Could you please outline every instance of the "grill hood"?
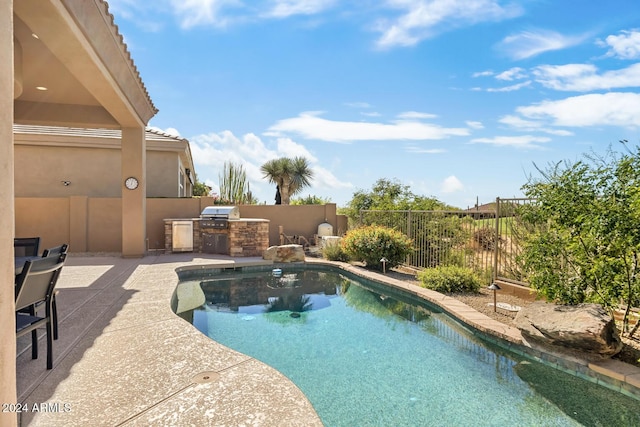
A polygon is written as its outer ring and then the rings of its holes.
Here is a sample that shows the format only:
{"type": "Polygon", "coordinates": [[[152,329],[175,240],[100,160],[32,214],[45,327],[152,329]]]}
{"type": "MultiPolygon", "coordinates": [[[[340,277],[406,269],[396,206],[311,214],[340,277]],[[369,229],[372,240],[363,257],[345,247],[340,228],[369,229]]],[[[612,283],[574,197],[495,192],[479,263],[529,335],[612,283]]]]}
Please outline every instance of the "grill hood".
{"type": "Polygon", "coordinates": [[[203,209],[200,215],[201,218],[224,219],[239,219],[240,217],[239,210],[237,206],[208,206],[203,209]]]}

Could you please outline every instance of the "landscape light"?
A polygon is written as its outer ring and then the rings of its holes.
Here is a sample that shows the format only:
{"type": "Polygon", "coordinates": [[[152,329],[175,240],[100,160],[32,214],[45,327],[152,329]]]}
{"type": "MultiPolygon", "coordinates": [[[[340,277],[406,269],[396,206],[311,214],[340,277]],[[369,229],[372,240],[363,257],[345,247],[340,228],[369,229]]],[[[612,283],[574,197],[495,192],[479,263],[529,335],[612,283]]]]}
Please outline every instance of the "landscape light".
{"type": "Polygon", "coordinates": [[[494,312],[497,312],[497,302],[496,291],[501,289],[494,281],[488,288],[488,289],[493,291],[494,301],[494,312]]]}

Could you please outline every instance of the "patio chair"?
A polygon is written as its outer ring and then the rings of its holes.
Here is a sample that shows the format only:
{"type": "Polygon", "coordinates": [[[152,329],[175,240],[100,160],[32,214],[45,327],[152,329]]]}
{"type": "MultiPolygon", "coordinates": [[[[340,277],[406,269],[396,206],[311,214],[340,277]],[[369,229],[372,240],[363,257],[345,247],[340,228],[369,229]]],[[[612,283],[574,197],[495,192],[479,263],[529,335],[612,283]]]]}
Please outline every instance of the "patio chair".
{"type": "Polygon", "coordinates": [[[16,257],[38,256],[40,241],[40,237],[30,237],[28,238],[14,238],[14,252],[16,257]]]}
{"type": "MultiPolygon", "coordinates": [[[[57,304],[56,299],[59,290],[55,290],[53,295],[52,302],[52,312],[53,332],[53,336],[54,340],[58,340],[58,327],[57,304]]],[[[45,249],[43,252],[43,258],[55,256],[62,254],[67,254],[68,248],[68,244],[64,244],[51,248],[45,249]]]]}
{"type": "Polygon", "coordinates": [[[42,258],[28,261],[18,277],[16,285],[16,338],[31,332],[32,342],[32,359],[38,359],[38,345],[37,328],[46,327],[47,353],[47,369],[53,369],[53,338],[52,305],[54,290],[66,258],[66,253],[55,257],[42,258]],[[44,316],[36,316],[35,305],[44,302],[45,310],[44,316]]]}
{"type": "Polygon", "coordinates": [[[62,245],[51,248],[48,248],[43,251],[43,257],[46,257],[58,255],[65,253],[65,255],[68,251],[68,247],[67,243],[62,245]]]}

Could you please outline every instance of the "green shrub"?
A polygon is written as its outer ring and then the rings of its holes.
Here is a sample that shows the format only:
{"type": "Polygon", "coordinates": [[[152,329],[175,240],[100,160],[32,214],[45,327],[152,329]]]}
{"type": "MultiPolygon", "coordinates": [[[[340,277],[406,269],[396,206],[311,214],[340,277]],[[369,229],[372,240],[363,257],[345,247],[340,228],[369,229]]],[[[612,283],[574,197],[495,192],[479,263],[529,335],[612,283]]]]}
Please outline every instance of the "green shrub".
{"type": "Polygon", "coordinates": [[[347,262],[350,260],[348,255],[345,252],[340,244],[327,244],[322,250],[322,255],[325,259],[333,261],[338,261],[347,262]]]}
{"type": "Polygon", "coordinates": [[[480,280],[471,269],[462,267],[452,266],[440,266],[426,269],[418,273],[418,278],[422,286],[426,288],[445,293],[472,292],[477,293],[481,286],[480,280]]]}
{"type": "Polygon", "coordinates": [[[341,243],[342,248],[349,258],[355,261],[361,261],[365,263],[368,268],[382,270],[381,258],[386,258],[385,264],[387,269],[397,266],[405,262],[407,256],[413,252],[413,241],[400,232],[390,228],[375,225],[362,227],[351,230],[342,238],[341,243]]]}

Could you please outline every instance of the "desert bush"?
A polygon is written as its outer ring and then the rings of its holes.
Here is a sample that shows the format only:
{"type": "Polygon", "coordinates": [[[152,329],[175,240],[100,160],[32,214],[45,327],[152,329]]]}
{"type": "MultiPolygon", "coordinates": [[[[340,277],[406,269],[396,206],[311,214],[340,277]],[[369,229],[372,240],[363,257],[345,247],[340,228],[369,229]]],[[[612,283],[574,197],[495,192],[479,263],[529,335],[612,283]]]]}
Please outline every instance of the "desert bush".
{"type": "Polygon", "coordinates": [[[386,268],[391,268],[404,263],[407,257],[414,250],[412,240],[402,233],[389,227],[375,226],[365,226],[351,230],[342,238],[341,243],[342,249],[352,260],[364,262],[368,268],[382,270],[381,258],[386,258],[386,268]]]}
{"type": "Polygon", "coordinates": [[[480,280],[471,269],[457,266],[439,266],[432,268],[428,268],[418,273],[418,278],[422,286],[426,288],[445,293],[472,292],[478,292],[481,286],[480,280]]]}
{"type": "Polygon", "coordinates": [[[536,203],[529,206],[522,213],[523,220],[535,227],[536,232],[528,235],[523,244],[522,258],[532,287],[549,300],[567,304],[577,304],[586,302],[601,303],[613,312],[621,304],[627,307],[623,319],[623,331],[631,337],[640,327],[640,320],[632,328],[629,323],[631,308],[640,306],[640,170],[640,147],[635,147],[635,151],[620,152],[610,151],[604,156],[587,156],[584,161],[551,165],[547,170],[540,170],[542,177],[531,181],[523,187],[526,196],[536,199],[536,203]]]}
{"type": "Polygon", "coordinates": [[[329,244],[322,248],[322,254],[323,258],[331,261],[335,261],[348,262],[350,259],[347,253],[343,249],[341,244],[329,244]]]}

